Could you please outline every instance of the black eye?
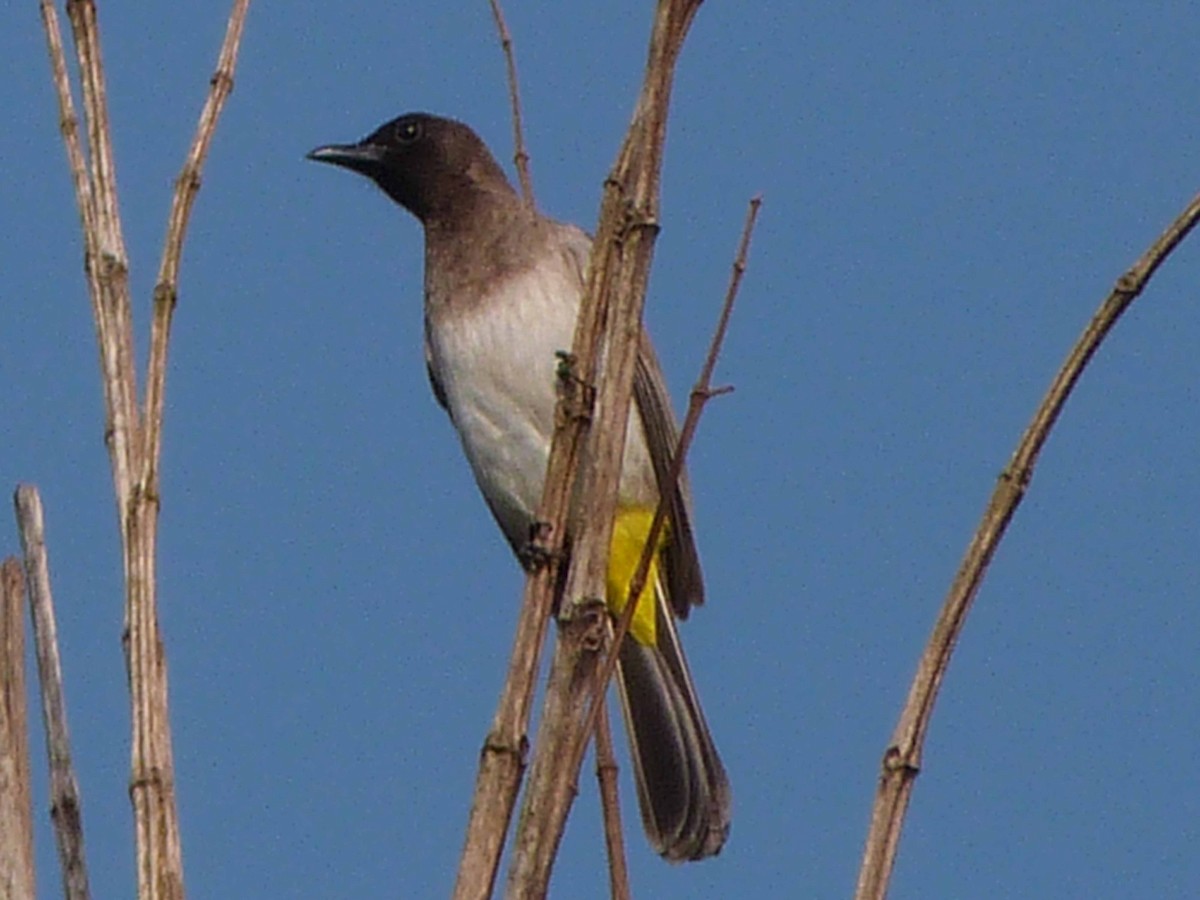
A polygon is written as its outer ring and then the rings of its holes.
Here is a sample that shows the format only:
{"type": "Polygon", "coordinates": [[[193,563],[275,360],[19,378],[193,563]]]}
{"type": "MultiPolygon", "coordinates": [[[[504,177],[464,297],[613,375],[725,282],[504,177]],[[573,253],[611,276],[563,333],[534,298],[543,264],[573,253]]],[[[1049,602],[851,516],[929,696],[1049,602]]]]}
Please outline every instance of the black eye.
{"type": "Polygon", "coordinates": [[[394,135],[397,142],[406,144],[414,142],[420,138],[422,134],[422,129],[420,123],[414,120],[406,120],[400,122],[395,126],[394,135]]]}

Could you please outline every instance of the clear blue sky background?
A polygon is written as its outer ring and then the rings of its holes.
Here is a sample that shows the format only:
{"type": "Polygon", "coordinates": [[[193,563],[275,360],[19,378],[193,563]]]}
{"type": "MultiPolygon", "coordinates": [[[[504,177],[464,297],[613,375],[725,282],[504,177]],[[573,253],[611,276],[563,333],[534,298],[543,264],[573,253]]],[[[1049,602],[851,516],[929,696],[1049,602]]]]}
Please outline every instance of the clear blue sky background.
{"type": "MultiPolygon", "coordinates": [[[[632,874],[637,897],[847,897],[854,882],[878,765],[934,615],[997,475],[1064,354],[1111,285],[1200,186],[1196,6],[1183,1],[1066,4],[706,3],[678,71],[648,318],[680,407],[711,330],[748,197],[767,198],[719,379],[738,389],[709,407],[691,463],[710,604],[687,623],[684,640],[735,788],[735,824],[726,852],[707,864],[671,868],[646,850],[624,769],[632,874]]],[[[476,762],[507,658],[521,576],[478,496],[446,418],[430,397],[421,358],[421,231],[366,183],[302,159],[318,143],[356,139],[399,112],[421,108],[468,120],[506,162],[512,153],[502,60],[485,2],[457,4],[257,4],[251,11],[234,93],[215,140],[187,247],[169,371],[160,585],[188,886],[196,898],[442,897],[452,883],[476,762]]],[[[965,630],[939,704],[900,854],[893,898],[1194,897],[1199,891],[1199,513],[1200,245],[1178,251],[1096,359],[1061,421],[965,630]]],[[[81,271],[81,244],[35,3],[0,11],[3,274],[0,303],[0,486],[34,481],[43,492],[94,895],[131,896],[132,863],[119,561],[92,326],[81,271]]],[[[545,211],[590,227],[640,80],[649,20],[648,4],[511,3],[538,198],[545,211]]],[[[191,134],[224,28],[224,3],[101,8],[119,176],[143,355],[150,295],[172,182],[191,134]]],[[[587,900],[606,892],[597,803],[587,774],[565,839],[552,894],[587,900]]],[[[58,892],[44,783],[39,783],[38,869],[44,896],[58,892]]],[[[16,551],[15,528],[2,526],[0,549],[16,551]]]]}

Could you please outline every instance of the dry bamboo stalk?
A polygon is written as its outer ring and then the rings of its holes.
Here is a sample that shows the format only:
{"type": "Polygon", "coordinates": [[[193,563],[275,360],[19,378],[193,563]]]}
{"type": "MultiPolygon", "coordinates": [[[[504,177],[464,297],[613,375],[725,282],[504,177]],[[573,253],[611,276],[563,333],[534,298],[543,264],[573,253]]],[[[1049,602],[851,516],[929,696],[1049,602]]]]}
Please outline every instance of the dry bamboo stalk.
{"type": "Polygon", "coordinates": [[[70,900],[86,900],[90,896],[84,847],[81,806],[78,785],[71,756],[61,664],[57,641],[57,630],[50,584],[42,504],[37,489],[29,485],[20,485],[14,499],[21,536],[42,699],[43,716],[50,767],[51,795],[51,816],[55,831],[64,885],[64,896],[70,900]]]}
{"type": "Polygon", "coordinates": [[[922,656],[907,699],[883,759],[855,895],[856,900],[882,900],[886,896],[907,808],[921,763],[922,750],[938,692],[949,665],[951,654],[991,559],[1029,485],[1040,451],[1070,394],[1090,360],[1124,312],[1142,292],[1155,271],[1200,221],[1200,198],[1199,194],[1119,279],[1069,353],[997,483],[981,521],[965,553],[922,656]]]}
{"type": "Polygon", "coordinates": [[[35,900],[35,883],[30,760],[27,721],[27,696],[25,688],[25,655],[23,605],[25,590],[21,564],[16,558],[6,558],[0,566],[0,698],[0,848],[0,895],[7,900],[35,900]]]}
{"type": "Polygon", "coordinates": [[[602,806],[606,852],[609,865],[610,897],[614,900],[630,900],[631,895],[628,869],[624,846],[619,804],[618,771],[606,703],[601,703],[598,709],[595,722],[596,771],[602,806]]]}

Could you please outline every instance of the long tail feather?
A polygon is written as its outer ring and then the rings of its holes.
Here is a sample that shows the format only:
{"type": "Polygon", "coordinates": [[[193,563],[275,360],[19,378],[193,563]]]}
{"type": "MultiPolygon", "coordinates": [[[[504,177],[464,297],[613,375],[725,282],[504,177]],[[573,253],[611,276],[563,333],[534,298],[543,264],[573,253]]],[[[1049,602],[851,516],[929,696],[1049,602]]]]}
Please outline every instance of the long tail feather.
{"type": "Polygon", "coordinates": [[[624,640],[619,659],[618,683],[629,740],[643,824],[653,847],[670,861],[699,860],[719,853],[729,832],[731,814],[731,793],[728,780],[704,718],[670,612],[659,616],[656,645],[645,645],[630,639],[624,640]]]}

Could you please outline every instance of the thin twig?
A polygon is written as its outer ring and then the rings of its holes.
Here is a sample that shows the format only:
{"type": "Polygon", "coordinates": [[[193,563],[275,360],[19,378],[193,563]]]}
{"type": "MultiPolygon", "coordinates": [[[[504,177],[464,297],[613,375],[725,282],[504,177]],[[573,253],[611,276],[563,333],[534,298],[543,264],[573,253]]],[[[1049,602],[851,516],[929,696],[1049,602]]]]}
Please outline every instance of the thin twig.
{"type": "Polygon", "coordinates": [[[27,696],[25,686],[25,652],[23,611],[25,591],[21,562],[11,556],[0,564],[0,696],[0,846],[0,896],[17,900],[32,900],[35,896],[30,758],[27,722],[27,696]]]}
{"type": "Polygon", "coordinates": [[[42,504],[36,487],[21,484],[17,489],[14,500],[22,544],[42,697],[43,717],[49,761],[51,789],[51,815],[55,830],[64,885],[64,893],[68,900],[85,900],[90,896],[84,850],[82,818],[78,784],[72,762],[61,666],[57,641],[55,616],[50,585],[42,504]]]}
{"type": "Polygon", "coordinates": [[[630,583],[624,608],[617,622],[613,639],[607,655],[596,677],[596,682],[586,723],[590,725],[603,712],[605,692],[617,665],[620,647],[633,620],[638,600],[642,594],[667,516],[672,486],[678,482],[684,470],[687,455],[707,402],[715,396],[729,392],[731,388],[712,388],[711,380],[723,343],[741,282],[747,266],[749,246],[762,202],[761,194],[750,199],[746,218],[733,263],[731,275],[718,320],[704,363],[690,394],[688,410],[668,470],[669,474],[664,484],[660,486],[660,496],[642,553],[630,583]]]}
{"type": "Polygon", "coordinates": [[[612,900],[631,900],[628,868],[625,854],[619,804],[618,772],[606,704],[601,704],[596,717],[595,731],[596,767],[602,807],[607,858],[609,863],[610,891],[612,900]]]}
{"type": "Polygon", "coordinates": [[[132,486],[131,478],[137,467],[137,432],[138,428],[137,385],[127,258],[120,216],[106,90],[95,3],[90,0],[67,0],[67,15],[71,23],[79,67],[87,129],[94,233],[92,245],[96,251],[89,259],[101,292],[101,305],[107,318],[106,331],[111,342],[106,348],[113,354],[112,365],[118,378],[112,389],[116,400],[110,416],[113,426],[112,439],[117,446],[122,468],[114,472],[119,513],[122,517],[132,486]]]}
{"type": "Polygon", "coordinates": [[[919,665],[905,705],[884,757],[856,892],[856,900],[882,900],[887,891],[907,807],[921,763],[921,754],[936,698],[957,639],[989,563],[1029,485],[1039,453],[1070,394],[1092,356],[1165,259],[1200,221],[1200,198],[1199,194],[1115,285],[1069,353],[1002,474],[956,574],[919,665]]]}
{"type": "Polygon", "coordinates": [[[84,242],[85,266],[100,357],[106,414],[105,443],[109,453],[114,482],[114,490],[119,520],[124,517],[124,502],[131,479],[128,467],[128,419],[122,401],[121,376],[117,366],[118,354],[115,333],[105,301],[105,291],[101,284],[98,261],[101,256],[96,219],[95,202],[85,154],[80,140],[79,123],[72,97],[60,24],[52,0],[39,0],[59,109],[59,119],[78,205],[84,242]]]}
{"type": "Polygon", "coordinates": [[[143,458],[148,469],[141,477],[152,492],[157,493],[157,465],[160,455],[167,353],[171,321],[177,299],[179,270],[186,231],[195,199],[200,187],[200,177],[222,108],[233,89],[235,66],[250,0],[235,0],[228,22],[224,40],[192,143],[176,183],[154,296],[150,356],[148,368],[143,450],[143,458]]]}
{"type": "Polygon", "coordinates": [[[617,491],[641,332],[641,314],[658,225],[658,194],[670,96],[676,62],[700,0],[660,0],[656,9],[644,82],[632,123],[616,163],[606,182],[585,292],[572,350],[577,362],[576,376],[588,385],[597,384],[594,425],[588,429],[588,462],[578,476],[578,508],[587,512],[572,523],[571,556],[559,609],[558,633],[528,785],[517,830],[507,888],[509,897],[544,896],[572,799],[581,757],[579,748],[590,736],[584,723],[590,689],[606,638],[605,579],[617,491]],[[598,340],[602,340],[604,366],[596,380],[598,340]]]}
{"type": "Polygon", "coordinates": [[[536,207],[529,165],[530,158],[524,140],[519,85],[512,39],[505,20],[499,0],[489,0],[505,58],[514,133],[514,160],[525,204],[533,211],[536,207]]]}

